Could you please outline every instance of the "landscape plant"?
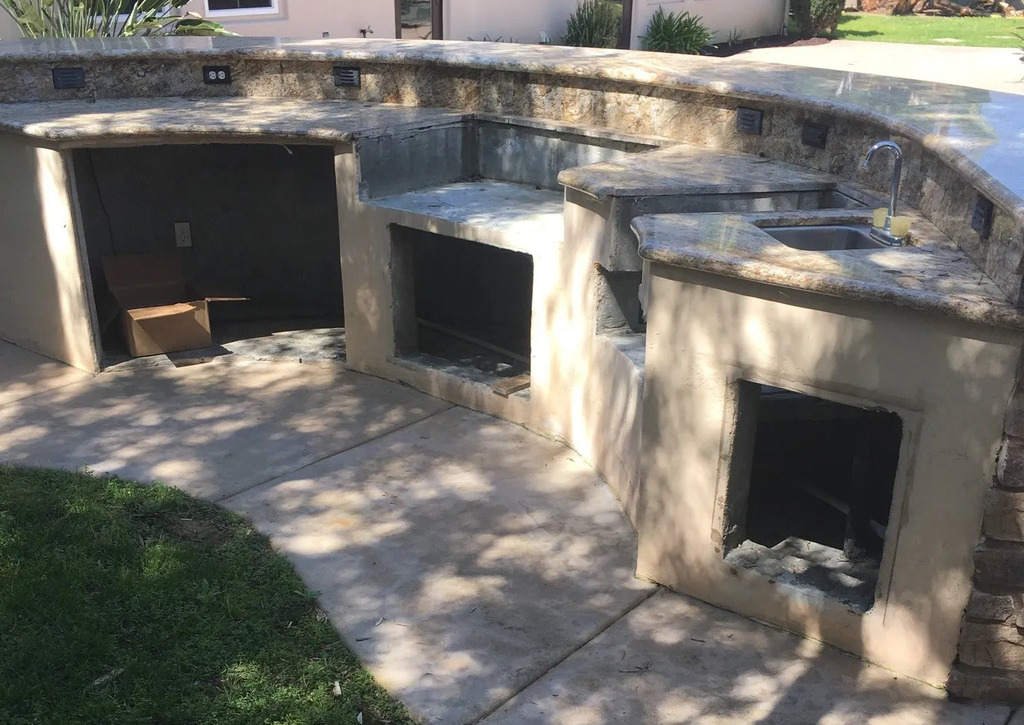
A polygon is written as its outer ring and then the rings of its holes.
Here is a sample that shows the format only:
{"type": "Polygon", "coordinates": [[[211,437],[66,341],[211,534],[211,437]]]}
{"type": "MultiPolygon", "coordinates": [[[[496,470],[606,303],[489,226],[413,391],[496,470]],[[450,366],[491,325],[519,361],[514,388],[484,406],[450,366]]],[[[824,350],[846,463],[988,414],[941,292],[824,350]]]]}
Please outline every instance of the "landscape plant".
{"type": "Polygon", "coordinates": [[[791,16],[789,28],[790,32],[800,38],[826,36],[830,36],[835,32],[845,5],[845,0],[791,0],[790,8],[791,16]]]}
{"type": "Polygon", "coordinates": [[[569,17],[563,43],[569,46],[603,48],[613,48],[617,47],[621,30],[621,6],[606,0],[581,0],[576,9],[569,17]]]}
{"type": "Polygon", "coordinates": [[[666,13],[659,5],[648,24],[643,38],[645,50],[686,54],[699,54],[711,41],[712,33],[702,22],[702,18],[686,12],[679,13],[671,12],[666,13]]]}
{"type": "Polygon", "coordinates": [[[18,25],[23,35],[29,38],[47,38],[108,37],[152,35],[235,35],[218,23],[206,19],[192,12],[179,12],[190,0],[0,0],[0,6],[18,25]]]}
{"type": "Polygon", "coordinates": [[[845,0],[811,0],[810,5],[811,16],[810,21],[811,34],[815,36],[824,36],[834,34],[845,5],[845,0]]]}

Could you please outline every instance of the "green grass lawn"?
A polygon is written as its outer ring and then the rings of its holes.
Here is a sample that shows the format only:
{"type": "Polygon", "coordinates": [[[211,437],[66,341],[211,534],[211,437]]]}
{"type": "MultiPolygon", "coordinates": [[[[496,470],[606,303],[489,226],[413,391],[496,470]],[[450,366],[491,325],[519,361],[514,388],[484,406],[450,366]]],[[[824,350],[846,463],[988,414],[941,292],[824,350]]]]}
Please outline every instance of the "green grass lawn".
{"type": "Polygon", "coordinates": [[[839,39],[918,44],[955,45],[985,47],[1021,47],[1024,43],[1017,35],[1024,33],[1024,19],[995,17],[984,18],[974,17],[893,16],[859,13],[845,13],[840,19],[835,37],[839,39]],[[960,42],[938,42],[938,39],[955,39],[960,42]]]}
{"type": "Polygon", "coordinates": [[[165,486],[148,486],[86,475],[0,466],[0,721],[3,725],[98,723],[165,725],[193,723],[283,723],[307,725],[322,723],[372,723],[412,724],[403,707],[379,688],[341,641],[293,570],[245,520],[165,486]]]}

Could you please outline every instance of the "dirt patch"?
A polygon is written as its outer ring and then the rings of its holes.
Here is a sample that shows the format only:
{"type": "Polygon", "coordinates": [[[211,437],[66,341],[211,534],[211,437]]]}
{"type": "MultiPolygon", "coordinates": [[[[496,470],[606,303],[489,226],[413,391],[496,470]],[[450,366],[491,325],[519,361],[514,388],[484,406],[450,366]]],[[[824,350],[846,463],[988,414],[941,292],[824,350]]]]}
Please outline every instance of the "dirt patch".
{"type": "Polygon", "coordinates": [[[216,548],[230,539],[234,535],[230,525],[225,522],[203,518],[182,517],[175,512],[163,511],[145,513],[135,516],[142,534],[146,538],[154,536],[192,543],[201,543],[216,548]]]}

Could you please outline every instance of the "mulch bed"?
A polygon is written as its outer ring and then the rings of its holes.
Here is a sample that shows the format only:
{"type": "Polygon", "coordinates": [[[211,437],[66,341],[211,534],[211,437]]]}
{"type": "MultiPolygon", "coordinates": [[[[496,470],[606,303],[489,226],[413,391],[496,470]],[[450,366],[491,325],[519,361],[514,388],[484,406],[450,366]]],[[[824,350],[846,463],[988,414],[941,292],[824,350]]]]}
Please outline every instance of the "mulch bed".
{"type": "Polygon", "coordinates": [[[757,48],[822,45],[831,41],[827,38],[817,38],[795,39],[791,36],[776,35],[749,39],[731,43],[722,43],[704,48],[701,55],[719,57],[729,57],[745,51],[757,48]]]}

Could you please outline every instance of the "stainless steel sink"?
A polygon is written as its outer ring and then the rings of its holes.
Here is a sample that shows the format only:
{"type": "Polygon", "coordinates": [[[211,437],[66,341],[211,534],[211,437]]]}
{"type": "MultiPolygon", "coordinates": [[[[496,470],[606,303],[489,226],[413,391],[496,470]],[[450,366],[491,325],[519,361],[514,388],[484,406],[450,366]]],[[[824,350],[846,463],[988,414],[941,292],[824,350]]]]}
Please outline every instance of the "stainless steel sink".
{"type": "Polygon", "coordinates": [[[787,246],[797,249],[812,251],[826,251],[868,249],[883,249],[887,247],[872,237],[870,233],[871,226],[865,225],[819,225],[817,226],[795,226],[764,228],[765,232],[787,246]]]}

